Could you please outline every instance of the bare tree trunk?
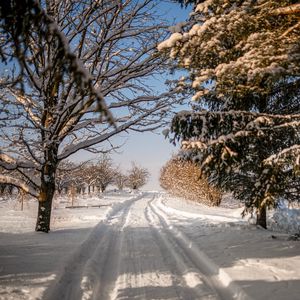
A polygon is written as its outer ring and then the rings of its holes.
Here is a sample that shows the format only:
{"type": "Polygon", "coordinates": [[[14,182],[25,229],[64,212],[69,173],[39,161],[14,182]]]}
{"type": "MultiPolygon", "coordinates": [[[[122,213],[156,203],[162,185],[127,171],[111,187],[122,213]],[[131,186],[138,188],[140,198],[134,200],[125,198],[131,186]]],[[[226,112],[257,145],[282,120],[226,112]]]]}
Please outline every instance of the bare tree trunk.
{"type": "Polygon", "coordinates": [[[54,195],[55,189],[55,177],[57,165],[57,147],[53,146],[55,147],[49,149],[49,148],[45,150],[45,163],[42,168],[41,177],[41,187],[39,197],[39,203],[37,221],[35,230],[44,232],[48,233],[50,230],[50,224],[52,207],[52,203],[54,195]]]}
{"type": "Polygon", "coordinates": [[[267,229],[267,222],[266,211],[266,207],[265,205],[263,206],[258,210],[257,215],[257,222],[256,224],[261,226],[266,229],[267,229]]]}
{"type": "Polygon", "coordinates": [[[6,187],[6,185],[4,184],[0,184],[0,194],[3,195],[5,191],[6,187]]]}
{"type": "Polygon", "coordinates": [[[35,230],[38,231],[46,232],[46,233],[50,231],[50,225],[52,206],[52,202],[54,194],[55,189],[55,185],[54,184],[50,182],[42,186],[41,192],[42,198],[43,196],[43,201],[40,200],[39,203],[37,221],[35,230]]]}

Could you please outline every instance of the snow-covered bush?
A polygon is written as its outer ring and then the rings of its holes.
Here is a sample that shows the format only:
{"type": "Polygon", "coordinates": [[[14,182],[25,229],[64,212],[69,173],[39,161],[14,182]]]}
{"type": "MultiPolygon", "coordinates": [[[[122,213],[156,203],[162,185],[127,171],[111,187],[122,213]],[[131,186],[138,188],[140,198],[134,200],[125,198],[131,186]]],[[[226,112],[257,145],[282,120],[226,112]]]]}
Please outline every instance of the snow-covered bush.
{"type": "Polygon", "coordinates": [[[199,168],[195,163],[188,161],[182,160],[178,158],[173,158],[162,168],[160,177],[160,181],[161,187],[168,191],[172,195],[181,197],[198,202],[203,203],[210,206],[219,206],[221,199],[221,195],[220,191],[213,187],[208,184],[207,180],[203,177],[199,168]]]}

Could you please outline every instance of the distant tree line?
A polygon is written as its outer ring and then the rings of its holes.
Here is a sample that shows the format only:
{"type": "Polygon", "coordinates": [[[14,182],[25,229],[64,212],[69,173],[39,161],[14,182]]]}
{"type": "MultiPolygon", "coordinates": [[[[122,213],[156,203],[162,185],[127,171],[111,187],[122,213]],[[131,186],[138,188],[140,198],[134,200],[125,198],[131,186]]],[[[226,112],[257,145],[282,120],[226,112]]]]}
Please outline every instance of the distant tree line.
{"type": "MultiPolygon", "coordinates": [[[[56,190],[58,195],[71,193],[76,194],[97,194],[105,192],[110,184],[111,185],[121,191],[125,188],[132,190],[138,190],[146,184],[149,177],[149,173],[147,169],[139,166],[133,162],[131,168],[126,172],[121,171],[119,167],[116,166],[110,156],[105,154],[105,155],[100,156],[100,158],[94,162],[88,162],[76,163],[69,160],[62,161],[59,165],[55,182],[56,190]]],[[[14,185],[1,183],[0,186],[0,195],[8,194],[12,194],[14,185]]],[[[18,176],[16,172],[3,170],[0,171],[11,175],[18,176]]],[[[19,189],[17,190],[21,191],[23,190],[19,189]]]]}
{"type": "Polygon", "coordinates": [[[89,194],[94,193],[104,193],[109,185],[116,187],[121,192],[124,188],[128,188],[132,190],[138,190],[146,184],[149,177],[149,172],[144,168],[139,166],[133,162],[131,168],[126,172],[121,171],[120,168],[115,166],[112,159],[107,155],[103,155],[95,162],[88,162],[79,164],[68,161],[63,162],[59,167],[56,182],[57,193],[67,192],[72,187],[76,187],[76,194],[85,193],[89,194]]]}

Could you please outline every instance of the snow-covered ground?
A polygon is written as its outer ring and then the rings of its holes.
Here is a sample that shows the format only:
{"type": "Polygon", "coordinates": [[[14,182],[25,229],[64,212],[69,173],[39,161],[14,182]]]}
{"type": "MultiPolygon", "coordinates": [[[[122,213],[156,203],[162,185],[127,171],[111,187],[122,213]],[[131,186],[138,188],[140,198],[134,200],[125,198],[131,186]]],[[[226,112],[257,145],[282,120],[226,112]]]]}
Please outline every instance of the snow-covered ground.
{"type": "Polygon", "coordinates": [[[79,208],[64,208],[71,205],[63,198],[57,199],[53,213],[51,229],[49,234],[33,232],[38,205],[32,201],[25,201],[24,210],[20,211],[21,204],[12,200],[0,199],[0,299],[104,299],[264,299],[299,299],[300,289],[300,241],[288,240],[288,234],[265,230],[252,225],[240,216],[242,208],[230,201],[224,202],[219,208],[209,208],[203,205],[170,197],[165,194],[156,192],[148,192],[132,194],[110,192],[99,198],[85,196],[73,202],[79,208]]]}

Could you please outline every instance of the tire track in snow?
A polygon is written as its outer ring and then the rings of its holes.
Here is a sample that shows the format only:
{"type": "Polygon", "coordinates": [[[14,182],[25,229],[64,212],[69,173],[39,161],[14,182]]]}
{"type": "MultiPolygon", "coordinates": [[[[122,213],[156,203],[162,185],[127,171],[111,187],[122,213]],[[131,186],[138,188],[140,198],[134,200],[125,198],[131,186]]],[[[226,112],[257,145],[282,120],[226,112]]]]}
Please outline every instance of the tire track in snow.
{"type": "Polygon", "coordinates": [[[171,273],[176,274],[176,283],[187,288],[184,290],[189,292],[189,294],[182,294],[180,299],[205,299],[216,300],[220,298],[216,291],[207,281],[204,276],[190,259],[184,248],[179,245],[178,241],[174,238],[173,233],[166,229],[163,225],[160,217],[153,208],[152,199],[149,203],[145,213],[151,227],[156,237],[160,242],[161,246],[163,249],[162,253],[167,253],[169,257],[172,257],[173,264],[171,273]]]}
{"type": "Polygon", "coordinates": [[[187,255],[194,265],[203,275],[203,280],[213,289],[220,295],[221,299],[253,300],[241,287],[234,283],[228,275],[223,269],[218,267],[212,260],[208,258],[206,254],[202,252],[192,240],[185,234],[170,223],[167,213],[155,204],[158,200],[157,198],[152,200],[149,204],[149,206],[153,214],[155,214],[164,229],[168,232],[168,236],[173,238],[176,242],[187,255]]]}
{"type": "Polygon", "coordinates": [[[102,300],[111,299],[111,294],[113,291],[119,274],[121,257],[121,253],[123,246],[124,235],[123,231],[130,216],[130,211],[133,203],[141,198],[138,198],[120,213],[114,216],[114,218],[108,221],[108,226],[112,227],[104,236],[98,250],[94,253],[96,254],[87,266],[89,276],[89,284],[90,288],[87,289],[86,296],[87,297],[82,299],[100,299],[102,300]]]}
{"type": "Polygon", "coordinates": [[[114,206],[108,214],[105,219],[100,221],[94,228],[88,237],[72,255],[70,259],[59,275],[59,279],[55,281],[53,285],[45,292],[42,299],[55,300],[71,299],[74,300],[98,299],[105,300],[108,296],[118,272],[118,266],[122,241],[120,233],[125,223],[132,204],[143,197],[141,194],[140,196],[127,200],[114,206]]]}
{"type": "Polygon", "coordinates": [[[160,208],[155,205],[156,199],[151,196],[145,194],[114,206],[106,218],[97,225],[86,240],[74,253],[68,264],[64,269],[56,285],[46,291],[44,299],[58,300],[69,299],[76,300],[99,299],[103,300],[116,299],[122,300],[141,299],[237,299],[249,299],[242,293],[233,296],[232,287],[229,292],[220,283],[211,269],[211,264],[205,264],[206,256],[185,236],[170,224],[167,216],[160,208]]]}
{"type": "MultiPolygon", "coordinates": [[[[170,255],[171,245],[166,246],[162,237],[163,233],[160,233],[160,227],[158,222],[154,222],[149,213],[149,202],[153,199],[153,195],[150,199],[147,197],[135,203],[132,208],[130,213],[130,217],[123,231],[124,235],[123,240],[124,240],[122,252],[121,265],[118,278],[115,284],[115,287],[110,299],[126,300],[137,299],[179,299],[183,300],[190,299],[217,299],[211,292],[206,290],[202,286],[201,294],[192,286],[186,283],[186,278],[190,279],[193,275],[191,271],[183,275],[183,270],[180,270],[177,265],[179,260],[174,259],[174,254],[170,255]]],[[[204,284],[198,280],[195,284],[195,280],[193,282],[195,285],[204,284]]]]}

